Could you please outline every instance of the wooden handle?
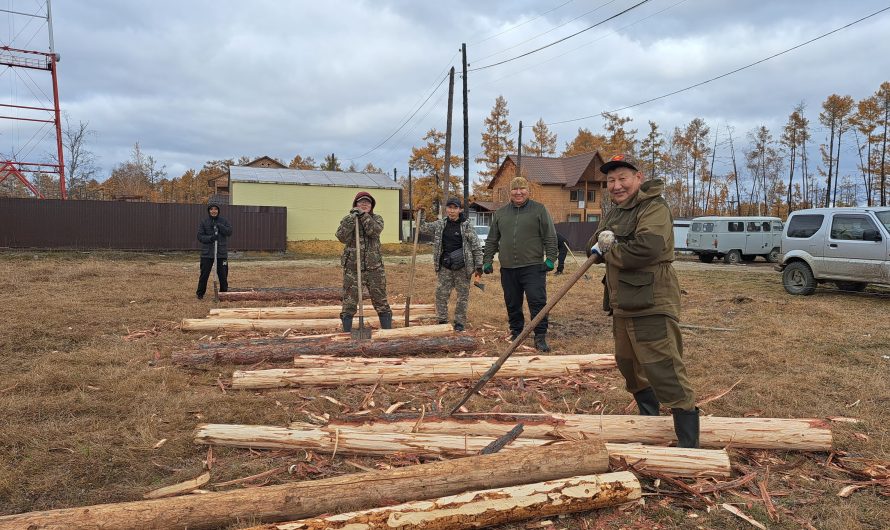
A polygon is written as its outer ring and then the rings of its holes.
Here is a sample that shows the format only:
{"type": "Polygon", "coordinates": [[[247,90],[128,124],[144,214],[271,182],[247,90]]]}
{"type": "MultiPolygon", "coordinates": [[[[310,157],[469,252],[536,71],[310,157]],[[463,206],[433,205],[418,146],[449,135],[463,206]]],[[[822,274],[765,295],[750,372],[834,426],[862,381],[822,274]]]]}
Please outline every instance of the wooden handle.
{"type": "Polygon", "coordinates": [[[413,246],[411,267],[405,307],[405,327],[410,327],[410,305],[413,292],[413,288],[416,266],[416,258],[419,234],[420,222],[420,218],[422,210],[418,209],[415,216],[415,228],[413,240],[413,246]]]}

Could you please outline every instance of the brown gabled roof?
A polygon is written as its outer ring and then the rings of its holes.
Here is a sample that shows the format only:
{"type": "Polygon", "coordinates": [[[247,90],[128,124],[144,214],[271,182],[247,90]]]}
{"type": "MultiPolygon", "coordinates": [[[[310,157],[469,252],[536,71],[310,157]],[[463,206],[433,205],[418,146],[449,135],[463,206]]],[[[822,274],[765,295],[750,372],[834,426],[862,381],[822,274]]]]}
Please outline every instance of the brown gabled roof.
{"type": "Polygon", "coordinates": [[[473,201],[469,206],[475,206],[479,207],[476,209],[481,209],[485,211],[496,211],[499,207],[504,205],[506,203],[502,203],[490,201],[473,201]]]}
{"type": "MultiPolygon", "coordinates": [[[[595,170],[591,165],[599,155],[596,151],[568,157],[547,157],[521,156],[522,173],[532,182],[544,185],[560,185],[570,187],[575,186],[581,177],[588,169],[595,170]]],[[[515,165],[516,161],[516,155],[508,155],[498,170],[498,174],[502,171],[508,160],[515,165]]],[[[496,179],[492,179],[488,189],[493,189],[493,185],[496,179]]]]}
{"type": "Polygon", "coordinates": [[[286,169],[287,166],[276,160],[268,156],[262,156],[244,165],[250,167],[272,167],[280,169],[286,169]]]}

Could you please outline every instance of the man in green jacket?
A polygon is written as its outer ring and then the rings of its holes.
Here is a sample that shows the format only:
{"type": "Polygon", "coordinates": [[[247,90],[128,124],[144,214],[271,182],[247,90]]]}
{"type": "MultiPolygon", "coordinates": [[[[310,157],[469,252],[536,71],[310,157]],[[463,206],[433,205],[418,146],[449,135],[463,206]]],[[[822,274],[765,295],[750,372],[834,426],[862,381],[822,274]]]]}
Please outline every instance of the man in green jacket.
{"type": "MultiPolygon", "coordinates": [[[[543,204],[529,199],[528,181],[522,177],[516,177],[511,180],[510,203],[495,211],[486,241],[483,262],[483,272],[489,274],[493,272],[493,260],[495,252],[499,254],[501,280],[512,339],[516,338],[524,327],[523,294],[527,300],[530,314],[533,319],[546,304],[546,273],[553,270],[558,253],[556,231],[550,215],[543,204]]],[[[546,341],[548,322],[545,316],[535,328],[535,348],[543,352],[549,352],[550,348],[546,341]]]]}
{"type": "Polygon", "coordinates": [[[617,155],[601,167],[614,206],[606,215],[588,245],[588,255],[598,255],[597,262],[605,263],[603,308],[612,315],[616,363],[626,382],[626,387],[634,396],[641,415],[659,415],[661,403],[671,409],[679,447],[693,448],[699,446],[699,411],[695,404],[695,395],[688,380],[682,356],[682,339],[679,326],[680,302],[680,288],[672,263],[674,254],[673,221],[669,206],[661,195],[665,183],[659,180],[646,181],[632,160],[623,155],[617,155]]]}

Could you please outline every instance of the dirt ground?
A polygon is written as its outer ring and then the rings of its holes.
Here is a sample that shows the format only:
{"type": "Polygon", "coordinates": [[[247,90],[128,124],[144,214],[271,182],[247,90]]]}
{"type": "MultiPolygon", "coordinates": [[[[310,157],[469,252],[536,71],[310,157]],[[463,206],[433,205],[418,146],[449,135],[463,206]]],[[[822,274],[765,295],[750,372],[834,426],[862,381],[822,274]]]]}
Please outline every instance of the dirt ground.
{"type": "MultiPolygon", "coordinates": [[[[214,302],[194,299],[198,257],[184,254],[6,252],[0,255],[0,514],[142,499],[144,492],[197,477],[207,463],[208,449],[192,442],[195,425],[207,422],[281,425],[319,415],[359,410],[371,387],[305,388],[257,392],[225,390],[233,366],[222,366],[209,370],[182,369],[169,364],[170,352],[204,342],[238,338],[246,335],[211,336],[179,331],[179,319],[206,316],[214,302]]],[[[838,457],[856,457],[889,465],[890,291],[871,287],[864,293],[843,293],[828,285],[808,297],[793,297],[783,291],[779,274],[765,264],[731,266],[683,261],[676,264],[683,289],[683,323],[732,329],[733,331],[684,330],[685,354],[691,379],[701,400],[732,390],[702,407],[704,414],[724,416],[855,418],[858,422],[832,420],[835,454],[730,450],[736,476],[754,470],[777,508],[773,520],[756,486],[709,495],[716,508],[671,486],[645,479],[643,505],[520,524],[508,528],[751,528],[750,524],[718,506],[728,502],[769,528],[869,529],[888,528],[890,476],[841,498],[838,493],[857,478],[834,465],[838,457]]],[[[494,381],[467,405],[473,411],[625,413],[631,400],[616,370],[586,377],[587,383],[494,381]]],[[[215,448],[208,486],[282,467],[284,471],[226,489],[324,477],[357,471],[347,460],[374,468],[411,463],[411,458],[369,459],[298,452],[215,448]]],[[[555,354],[612,353],[611,322],[601,310],[601,269],[593,268],[552,311],[549,339],[555,354]]],[[[231,287],[338,286],[342,275],[335,256],[321,254],[303,260],[285,256],[243,256],[229,260],[231,287]]],[[[485,277],[488,288],[471,292],[470,332],[486,338],[486,356],[505,349],[506,317],[497,273],[485,277]]],[[[399,400],[408,402],[403,411],[458,400],[468,384],[442,385],[381,385],[373,394],[374,409],[382,410],[399,400]]],[[[399,255],[386,259],[390,303],[403,305],[411,256],[399,255]]],[[[420,258],[413,303],[433,303],[435,278],[428,256],[420,258]]],[[[549,277],[548,293],[555,294],[568,275],[549,277]]]]}

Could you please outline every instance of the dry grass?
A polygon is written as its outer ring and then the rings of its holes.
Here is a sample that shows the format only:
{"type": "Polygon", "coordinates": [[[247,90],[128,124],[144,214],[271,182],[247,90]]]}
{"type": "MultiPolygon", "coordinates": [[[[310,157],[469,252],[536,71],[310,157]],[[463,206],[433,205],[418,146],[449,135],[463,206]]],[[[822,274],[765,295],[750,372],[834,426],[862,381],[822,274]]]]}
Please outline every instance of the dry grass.
{"type": "MultiPolygon", "coordinates": [[[[231,366],[205,371],[181,369],[168,365],[171,351],[193,345],[202,338],[176,329],[179,318],[205,316],[213,303],[194,300],[198,258],[188,255],[8,252],[0,255],[0,290],[3,309],[0,350],[0,514],[139,499],[146,491],[198,476],[207,459],[207,449],[192,443],[193,428],[200,422],[278,424],[307,419],[307,414],[338,414],[345,410],[317,395],[326,394],[357,411],[371,387],[223,393],[217,381],[231,374],[231,366]]],[[[869,289],[871,294],[853,295],[826,289],[809,298],[785,295],[778,275],[764,266],[706,266],[685,262],[678,265],[684,296],[684,323],[735,328],[732,332],[684,331],[689,371],[700,397],[716,394],[742,380],[728,395],[704,406],[706,414],[733,416],[818,417],[853,416],[862,423],[834,423],[836,449],[866,458],[887,460],[890,348],[889,292],[869,289]]],[[[836,495],[848,477],[825,470],[826,454],[739,452],[734,459],[742,467],[765,461],[799,463],[788,471],[769,473],[769,487],[780,514],[779,522],[770,522],[764,505],[748,492],[723,494],[719,502],[731,502],[772,528],[798,528],[806,522],[821,529],[886,528],[887,500],[876,488],[865,488],[844,499],[836,495]]],[[[616,372],[560,381],[493,382],[468,405],[473,410],[621,413],[630,400],[616,372]]],[[[556,520],[556,528],[748,528],[747,524],[721,509],[706,513],[692,499],[653,495],[642,508],[605,512],[600,520],[581,516],[556,520]]],[[[610,321],[600,310],[602,270],[594,269],[589,282],[582,280],[553,311],[550,342],[558,353],[611,352],[610,321]]],[[[247,476],[283,465],[297,464],[293,470],[265,479],[268,484],[356,471],[343,457],[299,452],[217,449],[213,449],[212,484],[247,476]]],[[[231,286],[337,286],[341,281],[334,250],[312,246],[298,253],[324,259],[230,261],[231,286]]],[[[486,276],[487,291],[472,290],[470,320],[473,331],[485,337],[489,356],[505,348],[506,321],[498,275],[486,276]]],[[[383,385],[374,392],[374,407],[382,409],[397,401],[409,402],[405,409],[456,401],[467,385],[383,385]]],[[[407,258],[398,256],[387,263],[390,302],[403,304],[408,275],[407,258]]],[[[415,303],[433,302],[434,276],[427,257],[417,271],[415,303]]],[[[567,280],[567,275],[549,279],[552,294],[567,280]]],[[[347,458],[367,466],[379,465],[381,460],[347,458]]],[[[408,463],[394,456],[390,464],[408,463]]]]}

